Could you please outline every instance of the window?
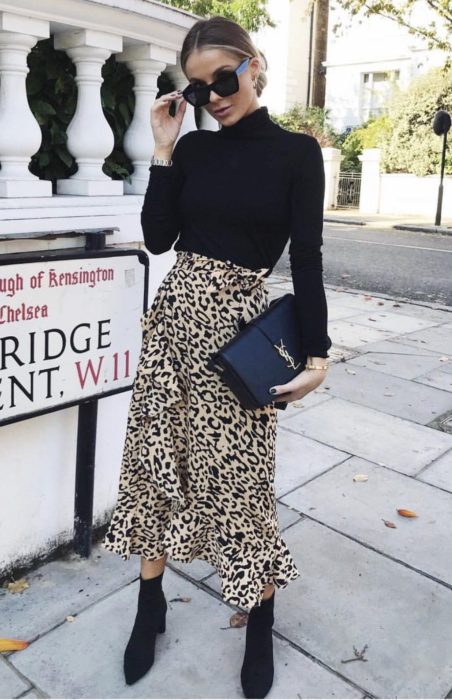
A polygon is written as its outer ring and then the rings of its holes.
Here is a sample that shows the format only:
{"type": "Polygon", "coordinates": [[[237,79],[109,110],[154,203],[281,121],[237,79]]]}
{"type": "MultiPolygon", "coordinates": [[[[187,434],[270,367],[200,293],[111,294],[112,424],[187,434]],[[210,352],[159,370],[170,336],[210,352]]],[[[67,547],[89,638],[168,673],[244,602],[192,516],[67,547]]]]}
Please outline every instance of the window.
{"type": "Polygon", "coordinates": [[[391,93],[393,84],[398,82],[400,75],[400,70],[383,71],[362,73],[360,119],[363,122],[372,117],[378,116],[384,112],[386,102],[391,93]]]}

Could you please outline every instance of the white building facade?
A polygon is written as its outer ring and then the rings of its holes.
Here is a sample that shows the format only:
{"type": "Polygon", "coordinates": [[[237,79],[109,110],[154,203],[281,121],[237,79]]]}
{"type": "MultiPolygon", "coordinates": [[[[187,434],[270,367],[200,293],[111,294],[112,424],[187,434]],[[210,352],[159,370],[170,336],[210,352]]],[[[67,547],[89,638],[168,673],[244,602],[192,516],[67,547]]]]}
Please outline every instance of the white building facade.
{"type": "MultiPolygon", "coordinates": [[[[330,14],[326,68],[326,99],[325,106],[330,112],[330,121],[335,131],[342,132],[362,124],[370,117],[377,116],[383,112],[385,102],[391,91],[393,82],[405,90],[413,78],[433,67],[444,65],[445,53],[439,50],[429,49],[425,41],[411,34],[393,20],[375,15],[371,17],[357,16],[353,17],[332,0],[330,14]],[[336,33],[332,30],[337,24],[341,29],[336,33]]],[[[426,3],[419,3],[414,9],[412,20],[416,25],[427,26],[436,16],[426,3]]]]}

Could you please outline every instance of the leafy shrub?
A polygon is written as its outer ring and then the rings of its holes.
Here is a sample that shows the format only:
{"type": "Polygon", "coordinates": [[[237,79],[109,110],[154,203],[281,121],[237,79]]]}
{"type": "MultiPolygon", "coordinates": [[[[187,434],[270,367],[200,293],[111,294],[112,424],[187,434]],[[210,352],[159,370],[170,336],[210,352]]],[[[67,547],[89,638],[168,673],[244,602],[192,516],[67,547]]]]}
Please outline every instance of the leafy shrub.
{"type": "Polygon", "coordinates": [[[392,128],[392,123],[387,115],[380,115],[380,116],[368,119],[364,124],[355,128],[347,133],[342,135],[342,142],[341,146],[343,159],[341,165],[341,171],[361,171],[361,162],[358,157],[365,148],[373,148],[382,146],[392,128]]]}
{"type": "Polygon", "coordinates": [[[282,127],[291,131],[306,133],[315,137],[319,142],[322,147],[338,147],[338,136],[328,122],[329,115],[329,111],[319,107],[305,107],[298,103],[281,115],[271,114],[271,118],[282,127]]]}
{"type": "MultiPolygon", "coordinates": [[[[452,68],[445,72],[440,68],[434,68],[426,73],[414,79],[406,91],[397,91],[388,104],[388,117],[393,127],[385,135],[382,146],[382,169],[386,172],[400,172],[413,173],[419,176],[439,173],[443,138],[438,136],[433,132],[432,125],[435,114],[440,108],[452,113],[452,68]]],[[[452,174],[452,162],[449,145],[449,156],[446,149],[445,173],[452,174]]],[[[449,141],[452,136],[449,131],[449,141]]]]}

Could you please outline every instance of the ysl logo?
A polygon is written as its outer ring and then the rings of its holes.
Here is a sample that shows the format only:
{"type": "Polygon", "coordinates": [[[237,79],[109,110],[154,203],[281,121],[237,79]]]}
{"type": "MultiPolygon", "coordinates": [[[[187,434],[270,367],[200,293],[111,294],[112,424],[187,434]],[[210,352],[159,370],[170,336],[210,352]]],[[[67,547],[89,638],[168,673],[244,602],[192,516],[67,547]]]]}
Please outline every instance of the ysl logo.
{"type": "Polygon", "coordinates": [[[286,360],[287,366],[296,369],[300,366],[301,362],[299,362],[296,366],[294,359],[291,357],[283,343],[283,342],[282,338],[280,341],[280,346],[274,344],[274,346],[282,357],[286,360]]]}

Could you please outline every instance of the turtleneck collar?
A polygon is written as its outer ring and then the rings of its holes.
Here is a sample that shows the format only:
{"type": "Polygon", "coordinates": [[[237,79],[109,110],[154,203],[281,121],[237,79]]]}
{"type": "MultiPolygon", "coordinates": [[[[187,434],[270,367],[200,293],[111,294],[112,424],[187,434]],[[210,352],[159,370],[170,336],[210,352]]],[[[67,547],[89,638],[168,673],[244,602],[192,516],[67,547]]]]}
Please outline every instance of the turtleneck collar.
{"type": "Polygon", "coordinates": [[[265,133],[275,124],[270,117],[267,106],[264,105],[259,107],[249,114],[245,115],[232,125],[222,125],[217,134],[222,138],[251,138],[256,137],[265,133]]]}

